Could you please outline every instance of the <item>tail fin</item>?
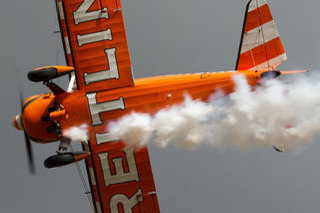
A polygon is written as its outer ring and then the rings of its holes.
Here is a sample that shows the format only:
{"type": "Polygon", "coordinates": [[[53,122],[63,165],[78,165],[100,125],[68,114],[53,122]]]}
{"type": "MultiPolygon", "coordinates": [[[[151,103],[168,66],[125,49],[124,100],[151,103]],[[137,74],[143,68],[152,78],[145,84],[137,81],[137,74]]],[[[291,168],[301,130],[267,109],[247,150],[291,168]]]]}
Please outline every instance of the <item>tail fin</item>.
{"type": "Polygon", "coordinates": [[[240,44],[237,61],[235,69],[238,70],[273,70],[277,67],[283,62],[287,59],[287,57],[280,38],[270,10],[268,5],[265,0],[250,0],[247,6],[246,11],[240,44]]]}

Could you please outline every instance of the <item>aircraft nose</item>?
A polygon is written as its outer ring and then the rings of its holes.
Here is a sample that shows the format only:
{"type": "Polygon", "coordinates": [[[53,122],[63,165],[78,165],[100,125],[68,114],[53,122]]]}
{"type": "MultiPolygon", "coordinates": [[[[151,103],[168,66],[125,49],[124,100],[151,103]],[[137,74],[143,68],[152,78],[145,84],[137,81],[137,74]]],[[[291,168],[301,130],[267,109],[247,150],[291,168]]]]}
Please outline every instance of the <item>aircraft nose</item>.
{"type": "Polygon", "coordinates": [[[22,115],[20,114],[18,114],[13,120],[12,124],[15,129],[20,130],[24,130],[24,128],[22,122],[22,115]]]}

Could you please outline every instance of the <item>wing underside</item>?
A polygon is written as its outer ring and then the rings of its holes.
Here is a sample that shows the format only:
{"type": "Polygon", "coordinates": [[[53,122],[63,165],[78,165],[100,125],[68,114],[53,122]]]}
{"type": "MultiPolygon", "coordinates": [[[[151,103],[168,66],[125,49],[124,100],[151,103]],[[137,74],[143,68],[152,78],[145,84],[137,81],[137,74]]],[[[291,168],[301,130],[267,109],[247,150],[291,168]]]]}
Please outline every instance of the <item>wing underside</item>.
{"type": "Polygon", "coordinates": [[[88,92],[93,91],[99,91],[121,87],[132,86],[134,82],[131,67],[131,63],[127,41],[120,0],[56,0],[62,38],[64,46],[67,64],[75,68],[75,76],[78,89],[88,92]]]}
{"type": "Polygon", "coordinates": [[[111,137],[108,133],[96,133],[100,130],[92,127],[90,131],[90,139],[89,148],[91,152],[91,158],[87,160],[87,164],[89,173],[94,202],[98,212],[111,213],[126,212],[143,213],[141,212],[156,213],[160,212],[150,163],[148,151],[147,147],[136,149],[129,147],[125,147],[123,142],[111,137]]]}

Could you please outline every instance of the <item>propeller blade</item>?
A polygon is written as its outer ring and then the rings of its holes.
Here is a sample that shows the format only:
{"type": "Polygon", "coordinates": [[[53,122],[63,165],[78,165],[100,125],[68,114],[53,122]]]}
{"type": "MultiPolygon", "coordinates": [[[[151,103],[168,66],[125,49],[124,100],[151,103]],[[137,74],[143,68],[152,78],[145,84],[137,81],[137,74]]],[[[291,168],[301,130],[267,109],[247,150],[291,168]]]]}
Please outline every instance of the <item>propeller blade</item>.
{"type": "Polygon", "coordinates": [[[19,94],[20,108],[21,116],[23,112],[23,105],[24,101],[22,88],[20,86],[19,88],[19,94]]]}
{"type": "MultiPolygon", "coordinates": [[[[29,171],[31,175],[35,175],[35,171],[34,158],[33,154],[32,145],[30,139],[25,130],[24,131],[24,135],[26,148],[28,161],[29,169],[29,171]]],[[[18,81],[17,84],[19,95],[20,106],[20,110],[21,116],[23,113],[23,107],[24,99],[23,90],[21,85],[22,85],[19,73],[20,73],[17,69],[16,72],[17,77],[18,81]]]]}
{"type": "Polygon", "coordinates": [[[28,161],[30,174],[35,175],[35,169],[33,153],[32,146],[29,138],[26,132],[24,131],[25,142],[26,146],[28,161]]]}
{"type": "Polygon", "coordinates": [[[23,90],[22,85],[21,74],[20,70],[16,69],[15,70],[15,71],[17,82],[16,81],[18,90],[20,104],[20,108],[21,114],[22,114],[24,99],[23,90]]]}

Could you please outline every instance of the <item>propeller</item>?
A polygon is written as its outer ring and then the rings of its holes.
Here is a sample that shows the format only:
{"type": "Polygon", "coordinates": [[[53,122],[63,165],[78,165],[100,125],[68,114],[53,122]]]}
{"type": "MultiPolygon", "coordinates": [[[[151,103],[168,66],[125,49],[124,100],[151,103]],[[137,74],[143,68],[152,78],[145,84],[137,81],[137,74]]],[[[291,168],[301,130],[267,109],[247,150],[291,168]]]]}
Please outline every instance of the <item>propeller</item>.
{"type": "MultiPolygon", "coordinates": [[[[34,158],[33,154],[32,145],[29,137],[24,129],[23,128],[24,134],[25,142],[27,154],[29,169],[29,171],[31,175],[35,175],[35,171],[34,158]]],[[[18,85],[19,91],[20,110],[21,116],[23,113],[23,99],[24,101],[22,87],[18,85]]]]}

